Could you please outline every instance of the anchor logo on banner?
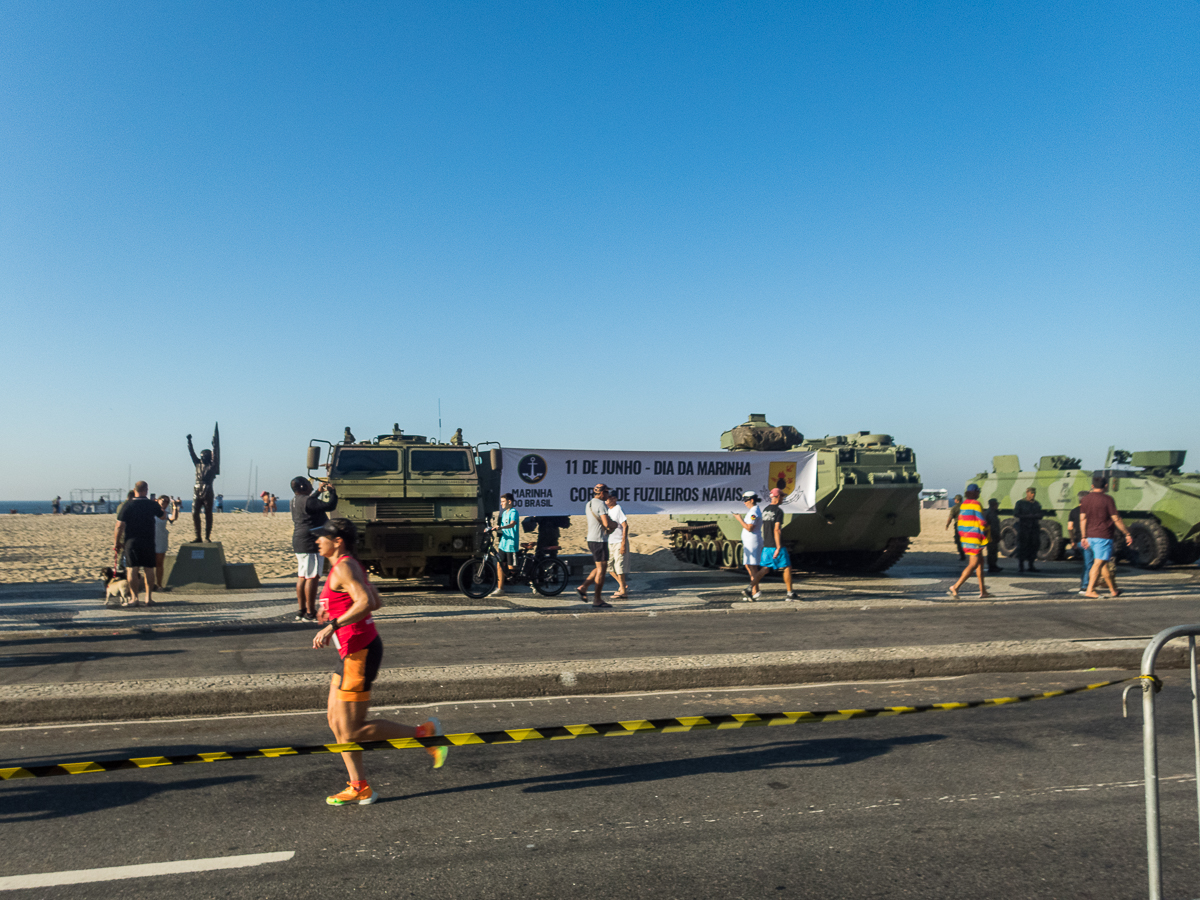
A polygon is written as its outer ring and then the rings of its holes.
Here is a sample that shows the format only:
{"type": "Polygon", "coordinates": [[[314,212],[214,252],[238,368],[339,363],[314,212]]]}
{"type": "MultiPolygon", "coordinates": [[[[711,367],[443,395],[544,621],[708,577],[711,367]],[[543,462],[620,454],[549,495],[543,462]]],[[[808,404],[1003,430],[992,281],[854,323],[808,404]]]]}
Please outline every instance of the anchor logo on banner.
{"type": "Polygon", "coordinates": [[[529,454],[520,459],[517,468],[518,475],[525,484],[537,484],[544,479],[548,471],[548,467],[544,458],[536,454],[529,454]]]}

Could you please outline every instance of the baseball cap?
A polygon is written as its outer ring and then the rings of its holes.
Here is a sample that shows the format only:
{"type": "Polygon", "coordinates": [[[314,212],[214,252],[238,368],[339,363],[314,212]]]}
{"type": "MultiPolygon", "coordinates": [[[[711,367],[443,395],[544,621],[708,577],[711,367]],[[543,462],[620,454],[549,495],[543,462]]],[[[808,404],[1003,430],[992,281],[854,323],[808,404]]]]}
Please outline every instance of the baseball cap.
{"type": "Polygon", "coordinates": [[[978,485],[974,483],[970,483],[966,488],[967,492],[974,492],[979,493],[980,489],[978,485]]]}
{"type": "Polygon", "coordinates": [[[352,543],[356,538],[356,529],[353,523],[343,518],[329,519],[319,527],[311,529],[310,533],[316,536],[323,536],[333,539],[342,538],[348,543],[352,543]]]}
{"type": "Polygon", "coordinates": [[[758,495],[752,490],[748,490],[743,493],[742,498],[744,500],[756,500],[760,499],[758,495]]]}
{"type": "Polygon", "coordinates": [[[774,488],[768,493],[773,497],[777,497],[782,496],[782,492],[779,488],[774,488]]]}
{"type": "Polygon", "coordinates": [[[607,485],[603,483],[599,483],[593,488],[594,493],[598,493],[602,492],[609,491],[609,489],[607,485]]]}

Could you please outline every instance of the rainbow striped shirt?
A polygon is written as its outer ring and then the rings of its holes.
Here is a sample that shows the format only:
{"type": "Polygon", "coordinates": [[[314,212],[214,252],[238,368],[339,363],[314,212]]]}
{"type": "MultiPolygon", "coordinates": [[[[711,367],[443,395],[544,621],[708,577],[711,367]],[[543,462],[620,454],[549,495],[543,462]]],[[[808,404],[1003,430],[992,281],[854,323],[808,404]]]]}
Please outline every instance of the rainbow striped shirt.
{"type": "Polygon", "coordinates": [[[956,530],[964,550],[970,552],[968,548],[978,549],[988,544],[988,529],[981,503],[977,500],[966,499],[962,502],[957,521],[956,530]]]}

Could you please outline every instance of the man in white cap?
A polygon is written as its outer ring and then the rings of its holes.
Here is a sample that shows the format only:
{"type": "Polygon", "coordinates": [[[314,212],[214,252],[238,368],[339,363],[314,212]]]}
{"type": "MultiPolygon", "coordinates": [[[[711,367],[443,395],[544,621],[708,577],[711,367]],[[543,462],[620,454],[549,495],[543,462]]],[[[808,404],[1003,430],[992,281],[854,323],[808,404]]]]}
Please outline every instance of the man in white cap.
{"type": "Polygon", "coordinates": [[[761,599],[761,593],[758,589],[760,553],[762,546],[762,514],[757,504],[760,498],[754,491],[744,491],[743,502],[747,511],[744,517],[734,513],[734,517],[742,526],[743,561],[752,582],[742,593],[749,601],[761,599]]]}
{"type": "Polygon", "coordinates": [[[772,570],[781,571],[786,590],[785,601],[797,601],[801,596],[793,590],[792,575],[789,552],[782,540],[783,511],[780,505],[782,498],[782,490],[775,488],[770,491],[770,503],[762,510],[762,541],[763,545],[760,555],[761,566],[757,578],[752,582],[751,589],[757,591],[757,586],[772,570]]]}

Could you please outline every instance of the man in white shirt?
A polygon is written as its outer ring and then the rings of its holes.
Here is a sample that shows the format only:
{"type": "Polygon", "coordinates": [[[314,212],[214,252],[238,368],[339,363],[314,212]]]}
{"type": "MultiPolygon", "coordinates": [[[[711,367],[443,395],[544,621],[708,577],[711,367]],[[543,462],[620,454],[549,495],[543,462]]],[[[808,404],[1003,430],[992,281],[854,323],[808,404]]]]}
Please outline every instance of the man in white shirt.
{"type": "Polygon", "coordinates": [[[743,502],[746,509],[745,517],[734,513],[734,517],[742,526],[743,561],[751,579],[751,585],[743,590],[743,595],[752,602],[761,598],[761,593],[757,587],[757,576],[760,568],[759,559],[762,546],[762,514],[757,504],[760,498],[754,491],[744,491],[743,502]]]}
{"type": "Polygon", "coordinates": [[[594,582],[595,588],[593,607],[598,608],[611,608],[611,604],[603,601],[601,593],[606,574],[609,557],[608,536],[615,528],[609,517],[606,502],[609,493],[607,485],[601,483],[594,486],[593,497],[585,506],[585,514],[587,525],[587,544],[595,563],[595,568],[576,590],[582,600],[587,601],[587,586],[594,582]]]}
{"type": "Polygon", "coordinates": [[[628,593],[626,578],[626,557],[629,548],[628,539],[628,521],[615,496],[609,494],[605,501],[607,506],[609,519],[617,527],[608,535],[609,551],[609,569],[619,585],[619,592],[613,595],[611,599],[627,599],[628,593]]]}

